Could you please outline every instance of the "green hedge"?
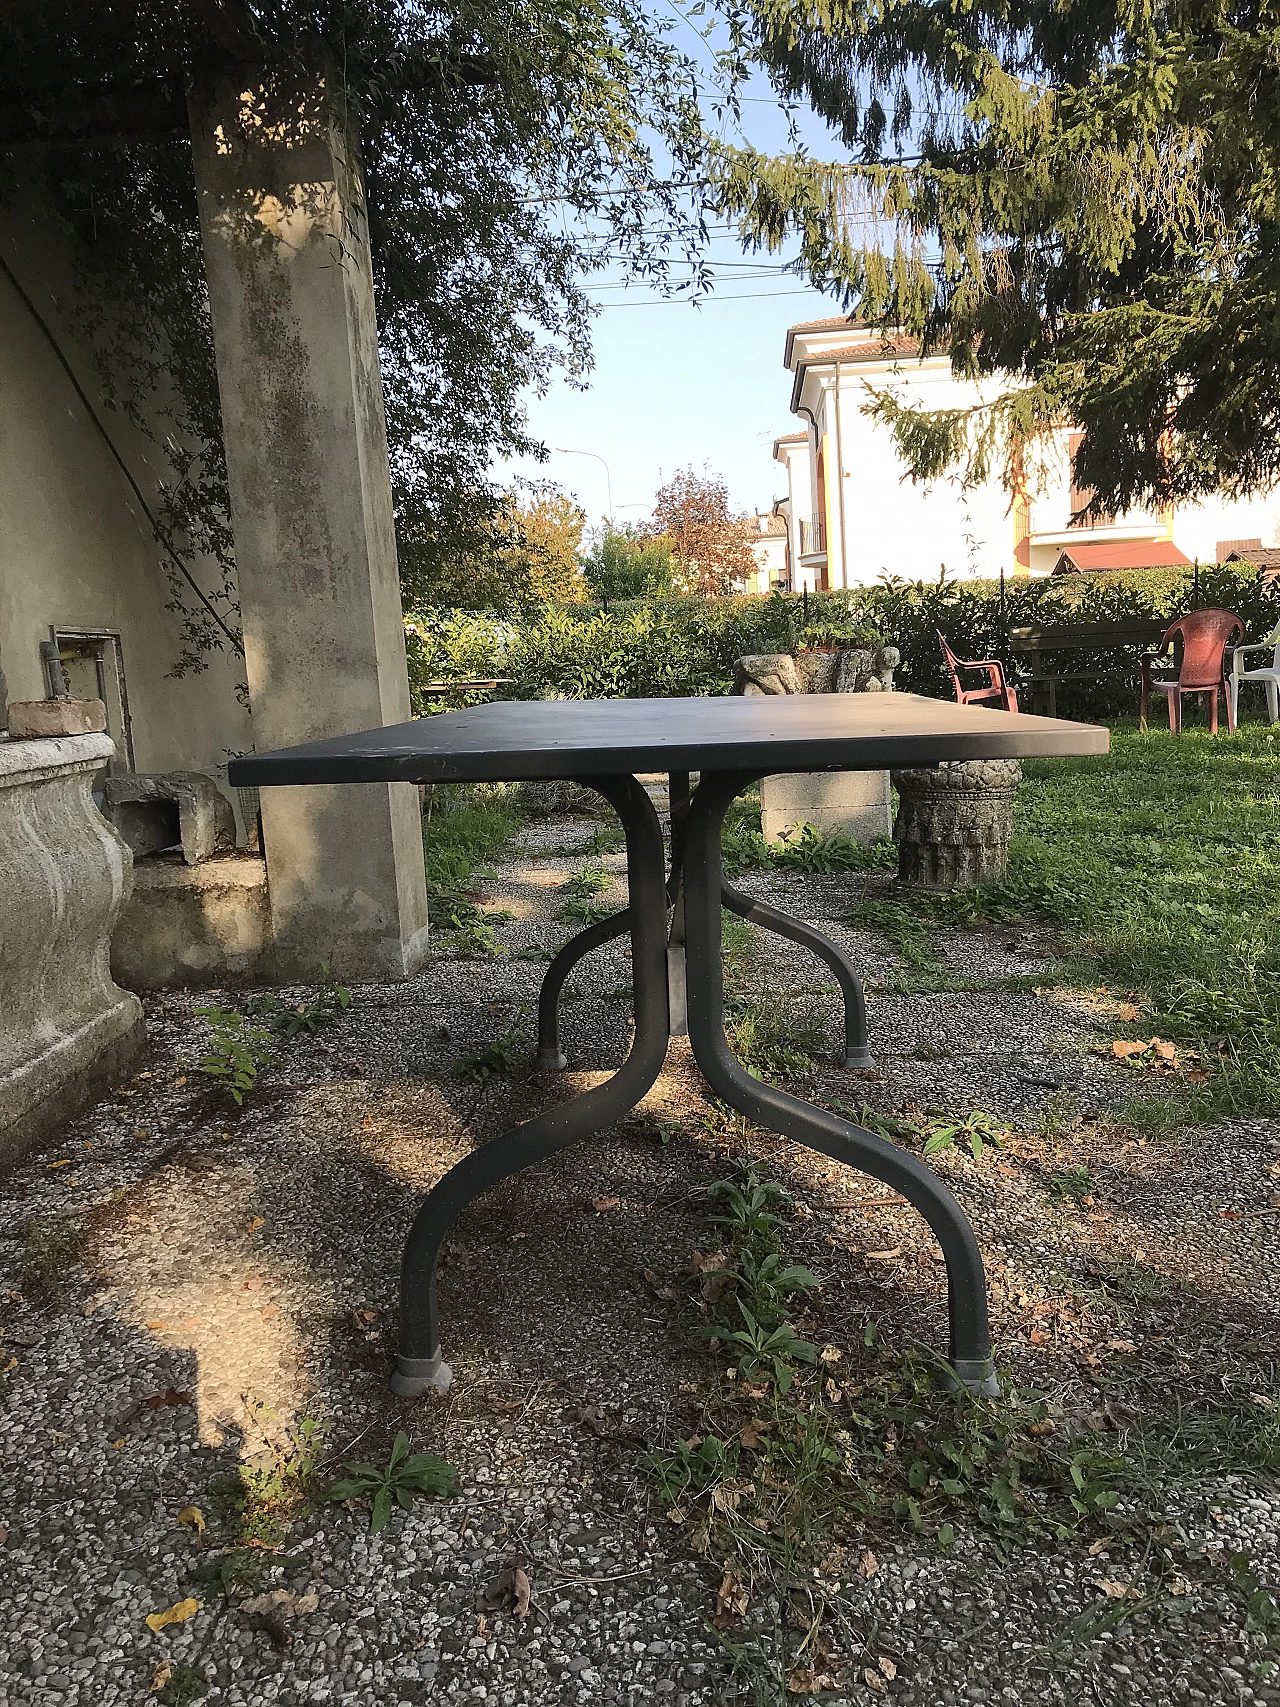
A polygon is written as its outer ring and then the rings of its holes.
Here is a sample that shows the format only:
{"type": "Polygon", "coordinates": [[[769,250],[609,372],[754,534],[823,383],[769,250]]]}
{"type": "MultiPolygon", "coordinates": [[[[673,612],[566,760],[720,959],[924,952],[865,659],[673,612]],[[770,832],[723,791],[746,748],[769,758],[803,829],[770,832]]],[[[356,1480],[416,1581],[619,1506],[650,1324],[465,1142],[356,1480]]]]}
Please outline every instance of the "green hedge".
{"type": "MultiPolygon", "coordinates": [[[[627,698],[726,694],[732,686],[734,660],[742,654],[786,650],[794,643],[805,606],[799,594],[712,599],[690,598],[597,605],[545,606],[514,616],[469,611],[427,610],[406,617],[406,637],[416,710],[436,709],[417,692],[426,681],[471,676],[509,676],[511,697],[627,698]]],[[[1124,618],[1171,619],[1191,608],[1222,604],[1238,613],[1255,639],[1280,621],[1280,600],[1246,564],[1122,572],[1031,581],[1009,579],[1002,602],[996,582],[891,583],[808,597],[810,621],[849,619],[898,646],[903,658],[895,680],[901,689],[938,698],[951,694],[935,632],[941,628],[961,656],[1011,658],[1010,630],[1031,624],[1091,623],[1124,618]]],[[[1109,716],[1133,710],[1137,699],[1137,658],[1130,653],[1071,653],[1064,669],[1102,671],[1098,681],[1063,685],[1057,701],[1062,715],[1109,716]]]]}

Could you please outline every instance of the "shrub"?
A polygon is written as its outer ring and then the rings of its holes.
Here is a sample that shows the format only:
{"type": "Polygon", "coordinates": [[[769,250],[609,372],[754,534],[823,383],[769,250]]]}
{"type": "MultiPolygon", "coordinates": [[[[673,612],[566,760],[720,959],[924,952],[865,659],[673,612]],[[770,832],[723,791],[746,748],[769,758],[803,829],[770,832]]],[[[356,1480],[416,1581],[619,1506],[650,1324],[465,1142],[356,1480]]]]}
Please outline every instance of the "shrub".
{"type": "MultiPolygon", "coordinates": [[[[416,689],[429,680],[473,675],[509,677],[511,698],[619,698],[721,695],[732,690],[735,659],[746,654],[789,650],[816,636],[897,645],[902,655],[895,681],[902,690],[939,698],[951,695],[935,631],[942,629],[961,656],[1011,658],[1010,632],[1031,624],[1095,623],[1130,618],[1168,621],[1192,608],[1218,604],[1236,610],[1254,637],[1268,631],[1280,617],[1280,600],[1248,565],[1210,565],[1007,582],[1003,602],[996,581],[881,582],[871,586],[824,594],[673,598],[611,602],[608,611],[591,604],[538,606],[510,619],[490,613],[430,609],[405,619],[411,683],[416,689]]],[[[1057,696],[1061,714],[1106,717],[1135,707],[1138,678],[1136,648],[1120,654],[1109,648],[1070,654],[1071,671],[1099,671],[1097,679],[1062,685],[1057,696]]]]}

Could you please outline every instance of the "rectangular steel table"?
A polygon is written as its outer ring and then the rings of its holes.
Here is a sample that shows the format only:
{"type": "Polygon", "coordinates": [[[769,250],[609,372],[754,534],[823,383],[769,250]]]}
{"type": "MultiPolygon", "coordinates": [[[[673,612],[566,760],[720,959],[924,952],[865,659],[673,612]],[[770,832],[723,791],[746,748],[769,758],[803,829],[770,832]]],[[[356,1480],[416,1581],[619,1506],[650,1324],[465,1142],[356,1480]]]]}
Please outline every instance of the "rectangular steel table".
{"type": "Polygon", "coordinates": [[[430,1191],[409,1229],[402,1262],[400,1348],[392,1390],[408,1397],[450,1384],[438,1334],[436,1267],[443,1242],[461,1210],[499,1180],[617,1122],[645,1096],[662,1070],[671,1034],[685,1034],[712,1092],[756,1123],[877,1177],[917,1207],[943,1248],[948,1282],[950,1371],[955,1382],[993,1392],[984,1266],[965,1213],[942,1181],[913,1153],[746,1073],[728,1048],[724,1027],[721,945],[721,904],[814,950],[835,972],[846,1002],[845,1066],[870,1067],[861,982],[841,948],[815,928],[735,891],[722,878],[720,841],[724,816],[733,799],[760,777],[778,773],[920,767],[954,760],[1104,754],[1110,741],[1104,728],[892,693],[648,700],[499,702],[236,760],[228,768],[234,786],[298,786],[339,783],[570,779],[594,788],[614,806],[626,831],[629,907],[572,939],[551,962],[540,994],[538,1066],[546,1071],[565,1067],[558,1037],[558,997],[569,970],[591,947],[629,931],[633,966],[635,1036],[624,1064],[607,1082],[512,1129],[465,1157],[430,1191]],[[672,792],[672,845],[669,871],[657,814],[637,776],[667,771],[672,792]]]}

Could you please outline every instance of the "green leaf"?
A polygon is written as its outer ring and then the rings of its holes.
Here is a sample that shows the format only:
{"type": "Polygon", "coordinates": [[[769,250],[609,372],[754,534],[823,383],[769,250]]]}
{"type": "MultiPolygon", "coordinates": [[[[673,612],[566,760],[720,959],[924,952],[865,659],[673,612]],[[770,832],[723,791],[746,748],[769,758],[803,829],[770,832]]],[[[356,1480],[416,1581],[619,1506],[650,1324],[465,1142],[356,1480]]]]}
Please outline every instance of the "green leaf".
{"type": "Polygon", "coordinates": [[[389,1522],[393,1507],[393,1499],[391,1487],[385,1485],[379,1488],[374,1498],[369,1533],[372,1535],[381,1532],[389,1522]]]}

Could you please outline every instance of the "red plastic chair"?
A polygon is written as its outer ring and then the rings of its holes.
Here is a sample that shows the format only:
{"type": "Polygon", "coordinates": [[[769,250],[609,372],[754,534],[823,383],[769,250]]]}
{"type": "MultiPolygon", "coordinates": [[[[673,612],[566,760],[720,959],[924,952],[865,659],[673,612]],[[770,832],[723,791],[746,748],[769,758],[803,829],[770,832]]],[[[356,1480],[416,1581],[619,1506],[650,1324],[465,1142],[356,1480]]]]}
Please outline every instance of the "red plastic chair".
{"type": "Polygon", "coordinates": [[[996,701],[1001,709],[1014,713],[1019,710],[1015,689],[1008,679],[1002,664],[999,660],[961,660],[955,655],[942,631],[936,631],[939,639],[958,703],[965,704],[996,701]],[[978,688],[967,689],[962,685],[960,672],[981,670],[987,673],[988,685],[978,688]]]}
{"type": "Polygon", "coordinates": [[[1140,728],[1145,730],[1151,689],[1167,694],[1170,732],[1181,734],[1183,694],[1211,694],[1210,733],[1218,734],[1218,698],[1220,691],[1226,700],[1229,732],[1236,731],[1236,715],[1226,675],[1227,652],[1234,638],[1244,636],[1246,626],[1234,612],[1212,608],[1189,613],[1170,624],[1157,650],[1144,654],[1141,661],[1140,728]],[[1169,652],[1176,636],[1182,639],[1182,655],[1177,677],[1153,679],[1152,667],[1169,652]]]}

